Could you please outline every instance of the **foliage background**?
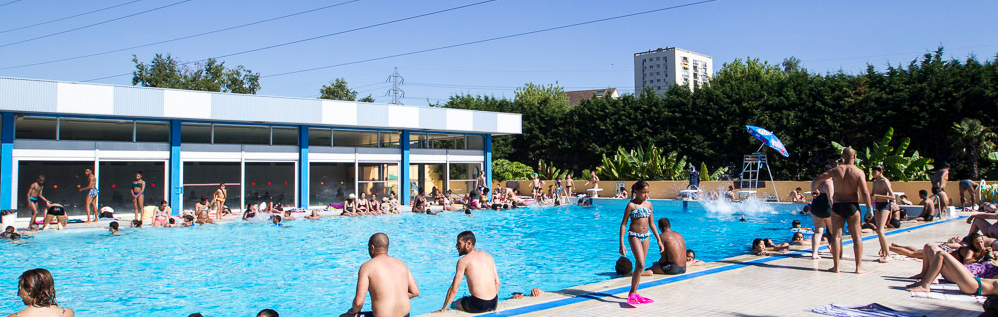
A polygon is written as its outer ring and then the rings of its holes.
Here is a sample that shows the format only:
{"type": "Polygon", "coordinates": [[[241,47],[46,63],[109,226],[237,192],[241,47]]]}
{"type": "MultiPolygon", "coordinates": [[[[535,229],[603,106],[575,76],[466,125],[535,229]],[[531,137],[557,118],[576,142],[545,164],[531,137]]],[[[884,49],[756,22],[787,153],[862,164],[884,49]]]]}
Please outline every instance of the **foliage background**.
{"type": "Polygon", "coordinates": [[[821,172],[828,161],[838,157],[832,142],[861,149],[879,141],[892,126],[895,139],[910,138],[909,151],[916,151],[938,163],[950,162],[952,178],[998,176],[998,166],[983,152],[976,158],[968,158],[962,141],[980,139],[980,135],[963,137],[954,131],[954,124],[968,118],[977,119],[984,128],[993,132],[998,122],[998,56],[982,61],[972,56],[964,60],[944,60],[942,47],[904,65],[890,65],[880,72],[871,64],[865,72],[857,74],[836,73],[816,74],[804,69],[798,59],[788,58],[778,65],[752,58],[738,59],[721,67],[709,84],[692,92],[684,86],[673,86],[663,98],[646,91],[636,95],[625,95],[618,99],[595,98],[570,107],[560,86],[527,84],[518,90],[513,100],[483,96],[457,95],[435,106],[519,113],[523,114],[523,134],[494,137],[494,157],[535,166],[541,160],[563,169],[578,172],[601,165],[603,156],[613,156],[619,148],[634,149],[655,145],[667,152],[677,152],[698,166],[703,162],[713,170],[726,166],[737,177],[743,155],[755,151],[761,143],[745,132],[744,124],[766,127],[781,139],[791,154],[788,159],[772,154],[771,165],[776,179],[789,180],[809,179],[821,172]],[[971,162],[981,163],[978,175],[974,175],[971,162]]]}

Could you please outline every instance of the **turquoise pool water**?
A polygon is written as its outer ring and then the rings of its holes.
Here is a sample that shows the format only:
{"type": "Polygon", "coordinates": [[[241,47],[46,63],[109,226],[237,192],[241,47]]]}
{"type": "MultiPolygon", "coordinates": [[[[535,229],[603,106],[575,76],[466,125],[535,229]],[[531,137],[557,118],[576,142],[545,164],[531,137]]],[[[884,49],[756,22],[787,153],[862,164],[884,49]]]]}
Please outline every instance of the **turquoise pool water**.
{"type": "MultiPolygon", "coordinates": [[[[568,207],[523,208],[510,211],[478,211],[471,217],[457,212],[434,216],[415,214],[362,217],[331,217],[316,221],[302,220],[288,221],[283,229],[261,222],[241,222],[186,228],[161,228],[125,229],[122,236],[110,236],[106,230],[88,229],[41,232],[18,244],[0,243],[4,264],[0,269],[0,307],[5,315],[24,308],[16,294],[17,278],[25,269],[41,267],[51,270],[56,280],[59,303],[76,310],[80,316],[184,316],[197,311],[209,316],[249,316],[266,307],[291,316],[334,316],[348,310],[355,288],[357,268],[368,259],[365,242],[372,233],[386,232],[391,238],[390,254],[405,261],[412,271],[423,295],[413,300],[413,316],[441,308],[458,256],[453,243],[458,232],[472,229],[478,237],[478,248],[494,255],[502,281],[501,298],[536,287],[550,291],[610,279],[616,257],[619,226],[625,201],[599,200],[594,208],[568,207]]],[[[685,234],[689,248],[696,250],[699,258],[710,262],[746,252],[753,237],[770,237],[778,241],[788,240],[791,220],[798,219],[808,227],[810,217],[788,214],[801,207],[788,204],[738,204],[704,207],[691,202],[684,211],[681,201],[655,201],[655,217],[670,217],[674,228],[685,234]],[[738,222],[739,215],[744,213],[748,221],[738,222]]],[[[458,296],[468,294],[463,283],[458,296]]]]}

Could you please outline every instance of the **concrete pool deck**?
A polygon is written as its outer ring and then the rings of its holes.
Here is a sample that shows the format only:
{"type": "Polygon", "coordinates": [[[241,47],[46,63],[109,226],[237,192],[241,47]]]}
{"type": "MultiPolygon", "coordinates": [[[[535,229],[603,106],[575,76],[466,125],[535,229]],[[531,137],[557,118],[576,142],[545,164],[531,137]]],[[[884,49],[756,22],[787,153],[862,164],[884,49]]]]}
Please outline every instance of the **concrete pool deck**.
{"type": "MultiPolygon", "coordinates": [[[[861,276],[850,272],[854,269],[851,245],[845,247],[841,273],[835,274],[823,271],[832,265],[827,249],[821,253],[823,259],[815,261],[802,252],[767,257],[746,255],[726,259],[698,267],[690,267],[685,275],[669,277],[656,275],[642,278],[641,295],[656,300],[656,303],[632,307],[625,302],[630,278],[619,278],[546,293],[540,296],[500,302],[498,311],[484,316],[639,316],[822,316],[804,310],[833,303],[848,305],[862,305],[878,303],[899,311],[922,316],[976,316],[983,311],[980,303],[910,297],[904,286],[914,281],[903,278],[919,272],[921,266],[920,260],[897,256],[889,263],[883,264],[876,262],[879,246],[875,234],[864,234],[864,268],[870,272],[861,276]]],[[[935,221],[926,225],[911,223],[904,228],[888,232],[888,242],[919,247],[925,244],[942,242],[950,237],[967,234],[968,226],[961,218],[935,221]]],[[[468,314],[451,310],[443,314],[429,314],[423,316],[468,316],[468,314]]],[[[971,213],[958,213],[957,216],[967,216],[971,213]]],[[[795,246],[795,250],[809,249],[795,246]]],[[[652,261],[658,256],[650,256],[652,261]]]]}

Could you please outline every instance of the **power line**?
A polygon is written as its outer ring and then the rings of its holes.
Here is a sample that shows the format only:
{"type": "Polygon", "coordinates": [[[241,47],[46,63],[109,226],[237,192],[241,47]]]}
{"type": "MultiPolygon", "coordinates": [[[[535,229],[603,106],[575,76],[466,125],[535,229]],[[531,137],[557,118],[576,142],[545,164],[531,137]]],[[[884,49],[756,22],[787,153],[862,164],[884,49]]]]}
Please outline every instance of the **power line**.
{"type": "MultiPolygon", "coordinates": [[[[474,3],[412,16],[388,21],[361,27],[351,29],[322,35],[293,41],[276,44],[254,49],[228,54],[213,57],[200,60],[183,63],[187,64],[204,61],[212,58],[217,59],[275,48],[333,36],[391,24],[452,11],[475,6],[496,1],[498,0],[487,0],[474,3]]],[[[84,82],[94,81],[129,75],[133,73],[126,73],[85,80],[84,82]]]]}
{"type": "Polygon", "coordinates": [[[570,70],[498,70],[476,69],[450,69],[428,68],[409,68],[413,70],[445,72],[473,72],[477,73],[482,72],[511,73],[582,73],[605,72],[633,72],[633,69],[610,69],[588,70],[582,70],[578,69],[570,70]]]}
{"type": "Polygon", "coordinates": [[[0,45],[0,48],[18,44],[28,42],[53,36],[67,33],[91,27],[108,23],[127,18],[163,9],[188,2],[193,0],[183,0],[171,4],[147,10],[100,22],[66,30],[41,36],[4,44],[0,45]]]}
{"type": "Polygon", "coordinates": [[[4,70],[27,67],[54,63],[108,54],[135,49],[177,41],[198,37],[245,27],[264,23],[299,15],[318,11],[359,1],[361,0],[353,0],[344,2],[303,11],[263,20],[201,33],[140,45],[124,48],[89,54],[66,58],[28,64],[0,68],[0,70],[4,70]]]}
{"type": "Polygon", "coordinates": [[[0,8],[1,7],[15,3],[20,1],[22,0],[16,0],[12,1],[0,4],[0,8]]]}
{"type": "Polygon", "coordinates": [[[647,14],[707,3],[716,1],[718,0],[705,0],[701,1],[657,9],[644,11],[628,14],[576,23],[554,27],[502,36],[479,40],[444,46],[390,55],[379,57],[344,63],[292,71],[264,76],[260,77],[274,77],[312,71],[343,66],[368,62],[418,54],[477,44],[522,36],[585,25],[629,17],[647,14]]]}
{"type": "Polygon", "coordinates": [[[396,66],[392,74],[387,78],[386,83],[391,83],[392,87],[386,92],[385,96],[392,95],[392,100],[389,104],[398,105],[402,105],[401,98],[405,98],[405,92],[399,87],[404,84],[404,77],[398,73],[396,66]]]}
{"type": "Polygon", "coordinates": [[[4,33],[33,27],[56,22],[65,20],[86,15],[107,10],[119,7],[138,2],[142,1],[144,0],[135,0],[132,1],[99,9],[91,11],[78,14],[56,19],[38,23],[15,28],[0,31],[0,33],[4,33]]]}

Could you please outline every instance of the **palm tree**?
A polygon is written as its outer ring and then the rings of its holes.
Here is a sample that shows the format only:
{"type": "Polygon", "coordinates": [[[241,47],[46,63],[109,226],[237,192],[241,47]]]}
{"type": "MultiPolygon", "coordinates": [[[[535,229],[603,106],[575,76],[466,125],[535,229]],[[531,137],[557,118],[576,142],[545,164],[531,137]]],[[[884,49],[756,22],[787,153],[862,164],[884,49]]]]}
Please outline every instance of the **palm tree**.
{"type": "Polygon", "coordinates": [[[983,125],[980,121],[975,119],[966,118],[953,125],[953,130],[957,136],[954,145],[957,149],[957,153],[961,156],[965,158],[971,173],[971,178],[979,178],[979,161],[983,154],[987,156],[993,156],[996,149],[996,135],[990,128],[983,125]]]}

